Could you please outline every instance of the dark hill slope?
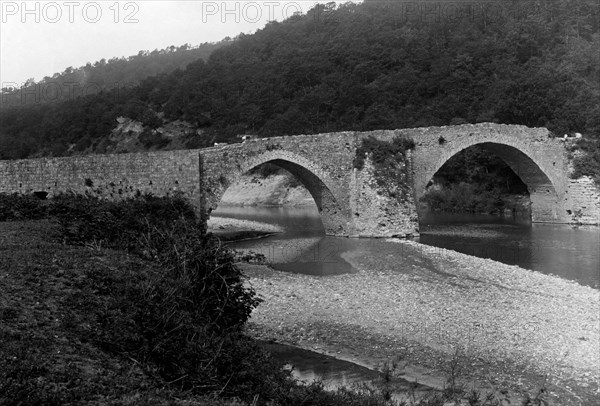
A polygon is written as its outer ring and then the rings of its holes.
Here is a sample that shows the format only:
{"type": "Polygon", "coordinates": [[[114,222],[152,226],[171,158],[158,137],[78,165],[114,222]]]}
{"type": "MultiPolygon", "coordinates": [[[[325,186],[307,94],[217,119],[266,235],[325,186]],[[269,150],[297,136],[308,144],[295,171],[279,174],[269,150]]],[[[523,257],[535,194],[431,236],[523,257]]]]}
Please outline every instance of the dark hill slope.
{"type": "Polygon", "coordinates": [[[185,120],[200,130],[188,146],[205,146],[217,141],[234,141],[237,134],[254,133],[264,136],[348,130],[361,130],[490,121],[548,127],[560,135],[569,132],[581,132],[590,139],[600,135],[600,80],[598,4],[595,0],[556,0],[552,1],[508,1],[494,4],[495,9],[472,11],[473,3],[457,6],[452,17],[440,11],[437,18],[422,14],[420,8],[406,10],[407,3],[374,1],[356,4],[317,6],[306,15],[297,15],[281,23],[273,22],[253,35],[241,35],[230,45],[215,51],[207,62],[200,60],[170,74],[147,78],[137,87],[116,92],[110,91],[61,104],[8,109],[1,111],[0,152],[4,158],[46,154],[57,155],[87,150],[116,126],[116,117],[125,116],[142,121],[149,131],[162,125],[164,121],[185,120]]]}
{"type": "Polygon", "coordinates": [[[64,72],[45,77],[41,80],[36,82],[33,78],[22,84],[12,83],[3,83],[3,88],[0,94],[0,109],[6,107],[49,103],[66,101],[84,95],[96,94],[103,90],[120,89],[137,85],[145,78],[185,68],[189,63],[199,59],[207,60],[213,51],[227,44],[227,40],[216,43],[206,43],[195,46],[187,44],[178,47],[172,46],[165,49],[151,51],[141,51],[136,55],[118,58],[105,59],[76,68],[70,67],[66,68],[64,72]]]}
{"type": "Polygon", "coordinates": [[[242,37],[230,47],[216,52],[208,63],[192,65],[178,80],[178,91],[170,93],[169,98],[150,100],[153,104],[162,106],[171,118],[182,117],[209,127],[220,141],[239,133],[254,132],[266,136],[354,129],[394,128],[467,122],[492,121],[549,127],[559,133],[575,131],[599,134],[598,107],[600,69],[597,2],[545,2],[548,8],[524,7],[521,2],[506,2],[505,8],[492,16],[469,16],[465,9],[465,18],[424,22],[420,16],[410,18],[402,3],[372,1],[359,5],[344,5],[336,9],[318,8],[303,17],[295,17],[282,24],[273,23],[255,35],[242,37]]]}

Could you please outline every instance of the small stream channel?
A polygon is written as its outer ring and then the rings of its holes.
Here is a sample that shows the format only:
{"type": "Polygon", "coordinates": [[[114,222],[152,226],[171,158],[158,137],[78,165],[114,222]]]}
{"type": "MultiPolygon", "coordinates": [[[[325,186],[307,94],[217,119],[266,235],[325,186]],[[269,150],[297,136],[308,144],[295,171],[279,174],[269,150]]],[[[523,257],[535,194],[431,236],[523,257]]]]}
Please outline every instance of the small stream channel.
{"type": "Polygon", "coordinates": [[[373,388],[385,388],[390,390],[393,398],[399,401],[406,400],[414,395],[418,398],[436,391],[430,387],[398,377],[398,375],[385,381],[383,373],[356,364],[318,353],[282,344],[260,341],[259,345],[271,353],[275,359],[284,364],[284,368],[290,369],[295,378],[307,383],[320,382],[326,390],[335,390],[342,387],[350,388],[363,385],[373,388]]]}

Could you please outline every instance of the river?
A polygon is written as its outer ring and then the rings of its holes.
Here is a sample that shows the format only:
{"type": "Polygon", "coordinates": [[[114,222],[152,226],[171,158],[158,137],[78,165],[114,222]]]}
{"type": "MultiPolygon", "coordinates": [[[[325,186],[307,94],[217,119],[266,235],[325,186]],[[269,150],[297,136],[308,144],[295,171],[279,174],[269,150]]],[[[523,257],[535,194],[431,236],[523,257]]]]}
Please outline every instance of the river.
{"type": "MultiPolygon", "coordinates": [[[[526,218],[478,215],[428,214],[421,218],[419,241],[424,244],[453,250],[480,257],[487,258],[575,281],[581,284],[600,289],[600,228],[595,226],[578,226],[558,224],[543,224],[533,223],[526,218]]],[[[230,245],[234,248],[262,253],[275,269],[322,276],[354,272],[352,266],[342,258],[344,253],[357,250],[375,255],[395,249],[402,249],[396,244],[391,245],[382,239],[353,239],[326,236],[316,207],[222,207],[211,215],[257,221],[283,226],[286,232],[261,239],[237,242],[230,245]]]]}

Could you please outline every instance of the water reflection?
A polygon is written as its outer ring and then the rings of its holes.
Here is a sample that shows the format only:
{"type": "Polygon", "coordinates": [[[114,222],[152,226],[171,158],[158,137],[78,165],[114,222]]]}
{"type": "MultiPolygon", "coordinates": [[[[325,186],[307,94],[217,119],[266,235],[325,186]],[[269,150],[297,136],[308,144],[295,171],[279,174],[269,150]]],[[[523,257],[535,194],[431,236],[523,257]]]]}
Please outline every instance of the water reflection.
{"type": "Polygon", "coordinates": [[[600,288],[600,228],[593,226],[583,226],[532,223],[527,219],[521,218],[474,215],[430,214],[422,218],[420,242],[433,246],[455,250],[467,254],[490,259],[577,281],[588,286],[600,288]]]}
{"type": "MultiPolygon", "coordinates": [[[[553,224],[532,224],[528,218],[521,218],[474,215],[430,215],[421,218],[421,234],[419,241],[427,245],[455,250],[467,254],[491,259],[548,274],[554,274],[596,288],[600,288],[600,228],[592,226],[577,226],[553,224]]],[[[275,269],[286,271],[316,275],[334,275],[356,271],[343,257],[345,253],[359,250],[361,254],[376,256],[391,263],[397,263],[399,257],[404,261],[422,262],[427,258],[419,254],[418,249],[399,244],[391,244],[375,239],[351,239],[326,236],[316,207],[287,208],[275,207],[221,207],[212,215],[259,221],[279,225],[285,228],[285,233],[262,239],[234,243],[232,247],[263,253],[275,269]]]]}
{"type": "Polygon", "coordinates": [[[276,343],[261,342],[260,345],[271,353],[275,359],[290,366],[295,377],[305,382],[310,383],[314,381],[319,381],[323,383],[327,389],[335,389],[340,386],[346,386],[379,378],[379,373],[359,365],[341,360],[314,352],[276,343]]]}
{"type": "Polygon", "coordinates": [[[285,233],[279,234],[260,240],[252,240],[237,242],[230,245],[236,249],[249,250],[264,255],[273,268],[283,271],[321,276],[332,275],[355,272],[351,265],[341,257],[341,254],[351,248],[346,244],[348,240],[326,236],[317,208],[312,206],[295,208],[273,207],[221,207],[211,215],[241,219],[250,219],[284,227],[285,233]]]}

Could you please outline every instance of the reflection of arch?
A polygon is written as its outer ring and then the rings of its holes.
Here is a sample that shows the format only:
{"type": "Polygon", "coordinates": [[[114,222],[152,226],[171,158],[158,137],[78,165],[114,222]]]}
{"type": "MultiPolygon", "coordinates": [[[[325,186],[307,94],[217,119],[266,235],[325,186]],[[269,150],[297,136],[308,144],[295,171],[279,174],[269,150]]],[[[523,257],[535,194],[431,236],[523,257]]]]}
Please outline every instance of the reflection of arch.
{"type": "Polygon", "coordinates": [[[221,189],[215,190],[209,201],[211,211],[216,208],[227,188],[240,180],[241,176],[257,166],[267,163],[276,165],[288,171],[302,183],[311,194],[319,210],[326,233],[330,235],[344,234],[346,230],[347,217],[345,212],[340,204],[342,195],[333,181],[320,167],[313,162],[297,154],[282,150],[274,150],[262,153],[243,162],[234,173],[223,175],[227,180],[221,189]]]}
{"type": "Polygon", "coordinates": [[[558,203],[564,191],[564,186],[554,180],[556,168],[556,162],[547,162],[552,160],[543,155],[544,151],[532,151],[524,145],[519,145],[518,141],[512,142],[502,142],[482,140],[476,141],[466,136],[447,148],[443,148],[442,152],[431,168],[423,168],[422,174],[415,183],[415,192],[418,200],[423,195],[427,184],[437,172],[448,160],[461,151],[473,146],[477,146],[501,158],[515,173],[523,181],[530,193],[532,220],[542,222],[559,220],[563,213],[558,213],[558,203]]]}

